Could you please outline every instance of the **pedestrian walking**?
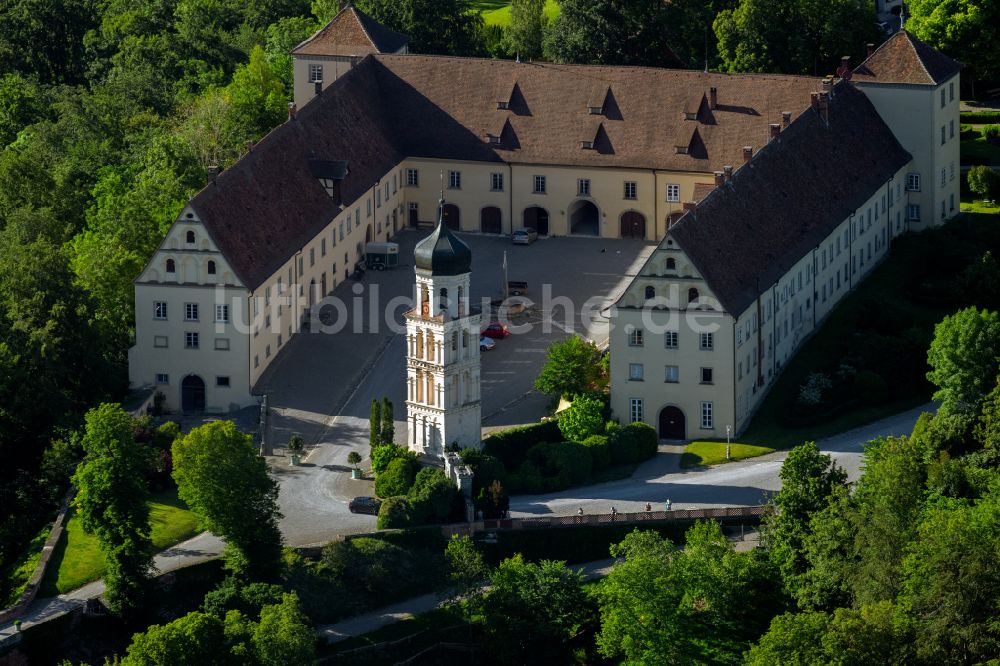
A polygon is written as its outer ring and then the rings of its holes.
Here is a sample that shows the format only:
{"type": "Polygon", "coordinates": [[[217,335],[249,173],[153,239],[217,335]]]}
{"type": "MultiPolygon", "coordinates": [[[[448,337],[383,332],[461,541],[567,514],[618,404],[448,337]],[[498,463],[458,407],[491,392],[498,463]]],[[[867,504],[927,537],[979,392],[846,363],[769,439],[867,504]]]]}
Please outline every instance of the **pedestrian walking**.
{"type": "Polygon", "coordinates": [[[651,503],[647,502],[645,506],[646,513],[651,512],[651,503]]]}

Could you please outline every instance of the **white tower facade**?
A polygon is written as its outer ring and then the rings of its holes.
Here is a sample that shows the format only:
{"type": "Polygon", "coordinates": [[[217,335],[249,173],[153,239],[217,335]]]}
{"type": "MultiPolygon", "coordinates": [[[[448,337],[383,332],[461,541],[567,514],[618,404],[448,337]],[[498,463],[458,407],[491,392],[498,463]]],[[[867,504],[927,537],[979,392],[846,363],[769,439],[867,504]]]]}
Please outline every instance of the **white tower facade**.
{"type": "Polygon", "coordinates": [[[409,449],[425,456],[443,458],[447,446],[455,443],[461,448],[481,448],[480,358],[479,337],[481,314],[469,306],[471,250],[444,225],[440,218],[436,230],[416,246],[415,253],[416,279],[413,311],[406,312],[407,342],[407,413],[409,449]]]}

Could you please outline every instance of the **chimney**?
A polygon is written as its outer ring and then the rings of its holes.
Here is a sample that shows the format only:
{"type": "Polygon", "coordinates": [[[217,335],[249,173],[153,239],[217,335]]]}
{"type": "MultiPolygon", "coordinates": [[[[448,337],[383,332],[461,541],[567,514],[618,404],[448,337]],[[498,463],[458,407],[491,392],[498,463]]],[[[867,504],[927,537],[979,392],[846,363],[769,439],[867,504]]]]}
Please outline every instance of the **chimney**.
{"type": "Polygon", "coordinates": [[[715,171],[714,174],[714,181],[715,187],[720,187],[724,184],[726,179],[725,177],[725,173],[721,171],[715,171]]]}
{"type": "Polygon", "coordinates": [[[723,167],[724,178],[726,182],[731,181],[733,173],[733,166],[727,165],[723,167]]]}
{"type": "Polygon", "coordinates": [[[819,109],[819,93],[814,91],[811,95],[811,108],[818,111],[819,109]]]}
{"type": "Polygon", "coordinates": [[[828,121],[828,110],[829,96],[826,92],[822,92],[818,94],[818,109],[821,116],[824,122],[827,123],[828,121]]]}
{"type": "Polygon", "coordinates": [[[709,94],[709,105],[711,110],[715,110],[717,108],[718,94],[717,88],[713,86],[714,87],[710,87],[709,94]]]}
{"type": "Polygon", "coordinates": [[[744,164],[750,161],[752,157],[753,153],[753,146],[743,146],[743,154],[744,164]]]}
{"type": "Polygon", "coordinates": [[[828,76],[822,80],[822,91],[828,95],[832,95],[833,85],[833,77],[828,76]]]}
{"type": "Polygon", "coordinates": [[[787,111],[782,111],[782,122],[783,126],[787,128],[790,124],[791,120],[791,112],[787,111]]]}
{"type": "Polygon", "coordinates": [[[841,61],[841,67],[846,71],[850,71],[850,56],[842,56],[841,61]]]}
{"type": "Polygon", "coordinates": [[[314,96],[320,96],[322,93],[322,82],[321,80],[319,81],[315,81],[314,84],[314,96]]]}
{"type": "Polygon", "coordinates": [[[866,44],[867,50],[867,57],[869,57],[873,54],[875,50],[875,46],[874,43],[868,43],[866,44]]]}
{"type": "Polygon", "coordinates": [[[293,102],[288,103],[288,120],[295,120],[297,115],[297,105],[293,102]]]}
{"type": "Polygon", "coordinates": [[[781,125],[777,123],[773,123],[769,125],[769,136],[772,140],[778,137],[781,131],[781,125]]]}
{"type": "Polygon", "coordinates": [[[696,202],[690,201],[686,201],[682,204],[684,212],[696,211],[697,206],[696,202]]]}

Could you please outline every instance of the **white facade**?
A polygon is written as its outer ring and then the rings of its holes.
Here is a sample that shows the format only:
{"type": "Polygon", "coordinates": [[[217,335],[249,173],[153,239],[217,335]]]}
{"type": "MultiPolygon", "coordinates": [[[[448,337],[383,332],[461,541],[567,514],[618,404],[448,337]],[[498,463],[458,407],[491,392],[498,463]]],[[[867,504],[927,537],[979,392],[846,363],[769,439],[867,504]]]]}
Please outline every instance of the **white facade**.
{"type": "Polygon", "coordinates": [[[447,446],[456,442],[460,448],[481,448],[480,350],[479,346],[480,314],[469,309],[469,273],[453,276],[436,276],[417,268],[414,302],[418,306],[406,314],[407,340],[407,399],[408,449],[426,456],[442,458],[447,446]]]}

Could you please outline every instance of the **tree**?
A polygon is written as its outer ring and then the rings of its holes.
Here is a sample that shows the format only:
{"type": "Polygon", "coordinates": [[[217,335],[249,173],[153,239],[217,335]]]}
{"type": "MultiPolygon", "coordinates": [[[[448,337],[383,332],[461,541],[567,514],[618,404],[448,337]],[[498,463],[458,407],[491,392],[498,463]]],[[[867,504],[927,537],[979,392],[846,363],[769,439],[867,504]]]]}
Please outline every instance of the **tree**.
{"type": "Polygon", "coordinates": [[[358,464],[362,461],[362,457],[359,453],[355,451],[351,451],[348,455],[347,462],[354,467],[357,468],[358,464]]]}
{"type": "Polygon", "coordinates": [[[383,397],[380,416],[381,420],[379,437],[381,442],[385,444],[392,444],[395,440],[395,432],[393,408],[393,404],[388,397],[383,397]]]}
{"type": "MultiPolygon", "coordinates": [[[[357,0],[357,6],[385,26],[408,35],[411,39],[409,49],[414,53],[467,56],[483,55],[484,49],[481,33],[483,21],[480,11],[468,0],[357,0]]],[[[313,6],[317,8],[322,4],[318,2],[313,6]]]]}
{"type": "Polygon", "coordinates": [[[830,618],[825,612],[808,611],[798,613],[785,613],[774,618],[767,633],[752,647],[745,660],[746,666],[770,666],[774,664],[816,664],[825,663],[826,657],[822,644],[830,618]]]}
{"type": "Polygon", "coordinates": [[[997,80],[1000,76],[1000,8],[990,0],[912,0],[906,4],[910,14],[906,22],[906,29],[931,46],[964,63],[968,73],[976,80],[997,80]]]}
{"type": "Polygon", "coordinates": [[[541,372],[535,381],[535,388],[543,392],[561,396],[567,396],[585,393],[599,377],[598,361],[600,353],[595,344],[575,335],[561,341],[555,342],[549,347],[547,361],[541,372]]]}
{"type": "Polygon", "coordinates": [[[772,559],[779,568],[787,589],[793,592],[798,583],[796,578],[805,571],[806,563],[804,552],[804,544],[812,516],[827,507],[835,490],[846,483],[847,477],[843,469],[836,465],[828,455],[821,453],[814,442],[807,442],[791,450],[783,463],[779,474],[782,484],[781,490],[771,499],[777,513],[767,517],[763,525],[763,537],[772,559]]]}
{"type": "Polygon", "coordinates": [[[593,435],[599,435],[603,432],[605,421],[603,415],[604,404],[602,400],[585,395],[577,395],[573,400],[571,406],[559,414],[559,430],[568,441],[581,442],[593,435]]]}
{"type": "Polygon", "coordinates": [[[372,463],[372,468],[376,475],[383,473],[388,467],[391,462],[395,459],[408,456],[409,452],[402,447],[392,444],[377,446],[371,449],[370,456],[372,463]]]}
{"type": "Polygon", "coordinates": [[[259,621],[252,631],[252,640],[257,661],[262,666],[284,666],[288,664],[307,664],[314,663],[316,656],[316,636],[300,606],[298,597],[293,593],[285,593],[280,604],[264,606],[261,611],[259,621]]]}
{"type": "Polygon", "coordinates": [[[142,449],[134,440],[132,419],[117,405],[105,403],[87,412],[83,446],[86,456],[74,475],[73,482],[78,490],[75,502],[84,530],[96,535],[106,562],[105,597],[111,610],[116,614],[125,615],[141,608],[152,568],[148,499],[149,495],[145,480],[147,459],[142,449]]]}
{"type": "Polygon", "coordinates": [[[979,165],[971,167],[968,173],[967,178],[970,191],[984,198],[994,200],[1000,197],[1000,173],[988,166],[979,165]]]}
{"type": "Polygon", "coordinates": [[[456,504],[459,494],[455,484],[440,469],[427,467],[419,470],[407,495],[414,509],[415,513],[419,514],[420,522],[429,523],[445,523],[455,511],[456,504]]]}
{"type": "Polygon", "coordinates": [[[375,491],[378,496],[384,498],[406,495],[414,482],[418,465],[411,457],[400,457],[392,460],[384,471],[377,473],[375,481],[375,491]]]}
{"type": "Polygon", "coordinates": [[[679,62],[667,42],[667,36],[671,34],[667,4],[650,0],[563,0],[560,4],[560,13],[546,33],[544,47],[546,56],[555,62],[590,64],[658,66],[679,66],[679,62]]]}
{"type": "Polygon", "coordinates": [[[758,72],[820,75],[834,72],[842,55],[850,55],[855,63],[865,56],[864,47],[865,43],[878,41],[877,22],[874,5],[864,0],[832,0],[823,4],[821,12],[812,0],[793,0],[782,4],[779,10],[765,0],[740,0],[736,8],[720,10],[713,24],[723,70],[733,72],[758,72]]]}
{"type": "Polygon", "coordinates": [[[82,81],[86,63],[84,56],[84,34],[95,26],[98,4],[89,0],[14,0],[0,5],[0,74],[15,71],[35,77],[42,83],[53,84],[63,83],[72,84],[82,81]]]}
{"type": "Polygon", "coordinates": [[[536,663],[567,663],[566,641],[594,616],[591,603],[582,586],[583,578],[581,572],[566,567],[565,562],[542,561],[537,564],[527,562],[518,554],[511,558],[504,560],[493,574],[490,590],[483,602],[484,642],[487,652],[501,663],[513,664],[536,663]]]}
{"type": "Polygon", "coordinates": [[[135,634],[121,662],[122,666],[187,666],[220,665],[227,663],[228,652],[223,622],[212,615],[200,612],[193,612],[164,625],[152,625],[145,632],[135,634]]]}
{"type": "Polygon", "coordinates": [[[489,572],[481,554],[468,536],[459,537],[454,534],[446,546],[445,553],[448,567],[448,580],[444,592],[452,604],[464,602],[468,629],[469,643],[472,644],[472,618],[481,601],[483,584],[489,572]]]}
{"type": "Polygon", "coordinates": [[[968,308],[946,318],[935,327],[935,334],[928,353],[928,363],[932,369],[926,376],[938,389],[932,397],[942,402],[941,412],[953,412],[978,413],[985,396],[994,388],[1000,365],[1000,316],[996,312],[980,311],[974,308],[968,308]]]}
{"type": "Polygon", "coordinates": [[[503,47],[508,54],[516,55],[525,60],[533,60],[541,57],[543,34],[546,22],[544,14],[545,0],[512,0],[510,7],[510,22],[505,29],[503,39],[503,47]]]}
{"type": "Polygon", "coordinates": [[[373,450],[382,444],[381,435],[381,404],[377,399],[373,398],[371,403],[371,407],[369,423],[369,438],[370,448],[373,450]]]}
{"type": "Polygon", "coordinates": [[[289,99],[279,75],[272,68],[261,46],[255,45],[250,51],[248,63],[237,68],[227,89],[233,115],[232,121],[239,126],[241,143],[257,140],[283,121],[289,99]]]}
{"type": "Polygon", "coordinates": [[[277,522],[281,516],[277,507],[278,485],[268,474],[267,464],[254,448],[251,437],[238,431],[232,421],[215,421],[196,428],[173,444],[172,451],[174,468],[173,477],[178,486],[178,494],[198,516],[201,524],[226,542],[226,566],[236,573],[260,580],[275,575],[280,566],[282,541],[277,522]]]}
{"type": "Polygon", "coordinates": [[[387,529],[402,528],[412,526],[415,521],[414,513],[412,505],[408,498],[401,496],[392,496],[384,499],[379,509],[377,524],[377,529],[387,529]]]}

